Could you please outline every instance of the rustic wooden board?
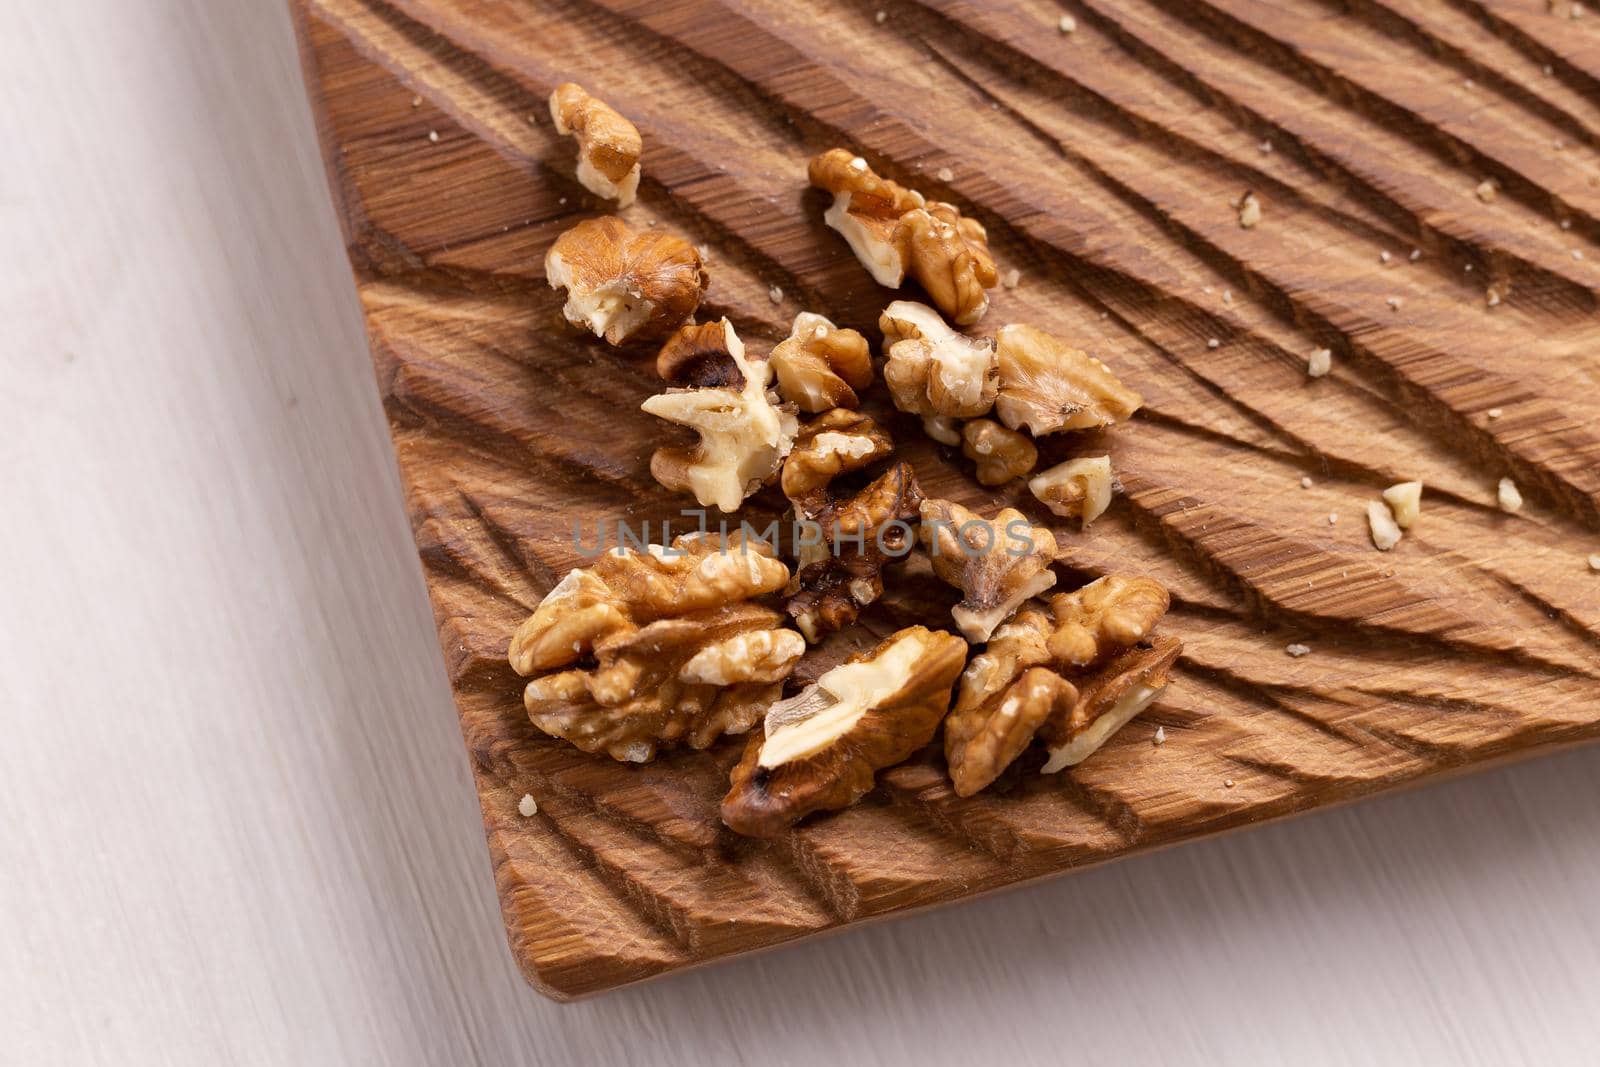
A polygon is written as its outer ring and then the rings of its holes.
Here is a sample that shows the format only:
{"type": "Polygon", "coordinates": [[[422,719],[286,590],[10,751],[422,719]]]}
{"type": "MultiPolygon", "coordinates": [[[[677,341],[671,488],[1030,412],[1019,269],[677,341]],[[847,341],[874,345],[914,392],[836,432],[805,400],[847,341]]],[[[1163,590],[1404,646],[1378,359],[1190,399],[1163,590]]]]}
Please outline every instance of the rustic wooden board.
{"type": "MultiPolygon", "coordinates": [[[[483,811],[511,944],[531,983],[554,997],[578,996],[718,958],[1600,735],[1600,579],[1585,560],[1600,548],[1600,246],[1600,19],[1569,19],[1540,0],[1205,0],[876,0],[726,0],[294,0],[307,73],[483,811]],[[571,564],[573,518],[669,519],[682,503],[649,479],[646,458],[662,429],[636,407],[653,389],[648,353],[611,351],[564,327],[540,266],[550,240],[600,206],[572,179],[573,149],[547,123],[544,97],[564,79],[580,81],[636,121],[646,138],[644,185],[629,218],[673,228],[710,248],[709,316],[729,315],[745,337],[771,344],[803,308],[870,331],[885,298],[822,223],[803,168],[815,150],[847,144],[892,176],[962,204],[988,224],[1000,265],[1021,270],[1021,286],[997,292],[984,328],[1020,319],[1065,335],[1106,358],[1149,399],[1139,418],[1106,440],[1127,492],[1089,538],[1058,528],[1070,578],[1132,568],[1167,582],[1186,654],[1164,701],[1071,776],[1011,775],[982,797],[955,799],[934,753],[888,773],[865,804],[760,845],[721,829],[715,809],[738,743],[633,768],[582,755],[531,730],[504,655],[508,632],[571,564]],[[1370,548],[1363,508],[1388,483],[1425,480],[1424,521],[1389,555],[1370,548]],[[1515,477],[1529,503],[1513,518],[1494,505],[1499,477],[1515,477]],[[1266,205],[1262,224],[1243,231],[1231,206],[1247,187],[1266,205]],[[1333,347],[1333,375],[1308,382],[1305,354],[1333,347]],[[540,801],[533,820],[515,811],[524,792],[540,801]],[[1473,195],[1486,177],[1501,186],[1491,203],[1473,195]]],[[[931,492],[989,508],[1015,495],[986,493],[902,421],[892,423],[931,492]]],[[[909,589],[874,616],[879,628],[938,611],[909,589]]]]}

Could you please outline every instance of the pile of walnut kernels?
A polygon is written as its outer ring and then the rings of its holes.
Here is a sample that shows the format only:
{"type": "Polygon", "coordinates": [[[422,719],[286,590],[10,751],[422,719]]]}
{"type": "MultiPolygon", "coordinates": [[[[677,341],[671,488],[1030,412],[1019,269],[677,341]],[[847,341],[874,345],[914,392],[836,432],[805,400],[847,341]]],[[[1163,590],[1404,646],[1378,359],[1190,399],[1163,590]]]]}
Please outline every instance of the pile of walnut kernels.
{"type": "MultiPolygon", "coordinates": [[[[625,761],[648,762],[662,746],[707,747],[723,735],[750,735],[721,807],[724,823],[740,834],[772,837],[812,812],[847,808],[872,788],[876,772],[911,757],[940,731],[955,793],[977,794],[1038,739],[1047,749],[1046,774],[1082,761],[1158,696],[1181,647],[1152,631],[1169,606],[1168,592],[1149,578],[1109,575],[1071,592],[1055,592],[1056,537],[1011,507],[985,518],[950,500],[925,498],[886,430],[857,408],[878,375],[866,337],[812,312],[797,315],[790,336],[764,355],[748,351],[728,321],[692,323],[709,280],[696,250],[681,238],[607,217],[583,221],[556,239],[544,263],[550,284],[566,291],[565,318],[614,345],[665,337],[655,367],[667,386],[642,409],[697,433],[696,445],[657,449],[650,466],[658,482],[728,514],[774,481],[818,539],[797,541],[792,561],[750,534],[692,533],[642,552],[618,548],[567,574],[513,635],[509,662],[524,677],[526,710],[534,726],[583,750],[625,761]],[[962,595],[948,630],[908,626],[785,699],[785,683],[812,645],[855,624],[862,609],[883,595],[885,565],[911,552],[962,595]]],[[[877,175],[862,158],[836,148],[811,160],[809,181],[834,196],[825,216],[878,284],[892,289],[914,279],[933,305],[897,299],[882,311],[883,379],[896,408],[919,417],[929,437],[966,455],[986,487],[1028,476],[1030,493],[1056,515],[1088,525],[1108,507],[1114,487],[1108,456],[1076,458],[1035,475],[1038,436],[1110,426],[1128,418],[1142,403],[1104,364],[1035,327],[1011,323],[984,339],[960,332],[982,319],[998,276],[983,226],[958,210],[877,175]]],[[[580,182],[626,207],[639,184],[641,139],[631,122],[569,83],[550,98],[556,128],[578,140],[580,182]]]]}

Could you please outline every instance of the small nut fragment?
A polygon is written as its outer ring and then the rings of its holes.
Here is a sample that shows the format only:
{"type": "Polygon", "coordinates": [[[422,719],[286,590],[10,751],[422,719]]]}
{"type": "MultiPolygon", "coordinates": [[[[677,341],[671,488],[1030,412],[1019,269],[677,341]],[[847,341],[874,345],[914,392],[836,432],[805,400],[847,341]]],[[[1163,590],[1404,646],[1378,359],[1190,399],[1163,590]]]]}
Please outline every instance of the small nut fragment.
{"type": "Polygon", "coordinates": [[[1508,513],[1514,513],[1520,510],[1523,505],[1523,498],[1517,486],[1510,477],[1503,477],[1499,482],[1497,488],[1497,501],[1500,509],[1508,513]]]}
{"type": "Polygon", "coordinates": [[[810,517],[821,503],[817,495],[838,475],[864,468],[892,453],[894,444],[885,430],[866,414],[836,407],[800,426],[791,450],[783,465],[780,487],[802,516],[810,517]]]}
{"type": "Polygon", "coordinates": [[[1476,186],[1474,191],[1477,198],[1484,203],[1493,202],[1497,197],[1500,184],[1494,179],[1490,178],[1482,181],[1476,186]]]}
{"type": "Polygon", "coordinates": [[[1394,485],[1384,490],[1382,494],[1384,500],[1388,505],[1399,528],[1403,530],[1410,529],[1420,515],[1420,503],[1423,486],[1420,481],[1409,481],[1394,485]]]}
{"type": "Polygon", "coordinates": [[[1310,353],[1307,363],[1307,372],[1309,377],[1318,378],[1325,376],[1331,371],[1331,365],[1332,353],[1330,348],[1317,348],[1310,353]]]}
{"type": "Polygon", "coordinates": [[[575,136],[579,147],[578,180],[589,190],[600,197],[616,200],[619,207],[627,207],[634,201],[641,174],[639,160],[642,150],[642,140],[635,126],[607,104],[590,95],[576,83],[565,83],[556,87],[549,100],[550,111],[558,134],[575,136]]]}
{"type": "Polygon", "coordinates": [[[1031,494],[1059,517],[1080,519],[1082,528],[1087,529],[1091,523],[1108,509],[1112,500],[1114,485],[1111,463],[1108,456],[1082,457],[1066,461],[1037,474],[1027,482],[1031,494]]]}
{"type": "Polygon", "coordinates": [[[673,331],[693,315],[709,282],[695,249],[679,237],[663,232],[632,230],[619,218],[608,216],[583,221],[559,236],[547,254],[544,267],[551,288],[568,290],[563,313],[569,323],[586,328],[615,346],[632,337],[657,337],[673,331]]]}
{"type": "Polygon", "coordinates": [[[1107,575],[1073,592],[1058,594],[1051,598],[1050,606],[1057,627],[1049,640],[1049,652],[1054,660],[1073,667],[1082,667],[1094,663],[1113,650],[1128,647],[1147,636],[1170,606],[1170,596],[1161,584],[1149,578],[1107,575]]]}
{"type": "Polygon", "coordinates": [[[734,367],[726,373],[729,385],[673,390],[650,397],[640,407],[648,413],[695,430],[701,439],[693,448],[662,448],[652,456],[651,473],[667,488],[692,492],[698,503],[732,513],[774,473],[790,450],[798,427],[794,412],[773,402],[776,394],[769,394],[770,367],[766,360],[749,359],[730,322],[722,319],[723,346],[734,367]]]}
{"type": "Polygon", "coordinates": [[[764,728],[749,739],[743,757],[731,773],[730,790],[721,803],[722,821],[736,832],[755,837],[774,837],[811,812],[848,808],[872,788],[876,771],[901,762],[932,739],[948,707],[952,688],[965,662],[966,645],[956,636],[915,626],[894,633],[869,653],[828,671],[799,695],[772,705],[766,713],[764,728]]]}
{"type": "Polygon", "coordinates": [[[923,429],[928,437],[938,443],[952,447],[962,444],[960,424],[956,419],[943,415],[924,415],[922,421],[923,429]]]}
{"type": "Polygon", "coordinates": [[[912,301],[894,301],[885,309],[880,318],[887,360],[882,373],[897,409],[926,417],[973,418],[987,414],[994,403],[998,387],[995,341],[970,338],[951,329],[933,308],[912,301]]]}
{"type": "Polygon", "coordinates": [[[1034,526],[1017,510],[1005,507],[990,521],[950,500],[925,500],[921,506],[921,539],[937,577],[962,591],[964,600],[952,609],[952,616],[968,642],[981,643],[1025,601],[1055,585],[1056,575],[1049,569],[1058,547],[1050,530],[1034,526]]]}
{"type": "Polygon", "coordinates": [[[603,752],[621,761],[649,761],[660,744],[681,741],[702,749],[722,734],[745,732],[775,696],[805,649],[801,635],[781,627],[782,616],[749,600],[778,590],[788,580],[788,571],[766,543],[736,535],[727,539],[691,533],[645,552],[616,549],[588,568],[573,570],[545,597],[512,638],[507,658],[519,675],[532,675],[523,698],[531,722],[545,733],[565,739],[587,752],[603,752]]]}
{"type": "Polygon", "coordinates": [[[870,386],[874,376],[869,344],[858,331],[838,327],[825,317],[809,312],[802,312],[795,317],[789,337],[774,348],[769,359],[776,373],[781,395],[805,413],[818,413],[833,408],[855,408],[859,405],[858,391],[870,386]]]}
{"type": "Polygon", "coordinates": [[[1239,225],[1243,228],[1250,229],[1257,225],[1260,221],[1262,216],[1262,208],[1259,200],[1252,191],[1246,191],[1237,204],[1239,225]]]}
{"type": "Polygon", "coordinates": [[[963,453],[977,464],[976,477],[980,484],[987,486],[1001,485],[1032,470],[1038,459],[1037,449],[1026,436],[1009,429],[990,419],[984,418],[968,422],[962,429],[963,453]]]}
{"type": "Polygon", "coordinates": [[[892,466],[869,485],[847,499],[827,501],[804,514],[807,524],[798,536],[796,573],[786,610],[811,643],[857,620],[861,609],[883,595],[882,570],[892,560],[907,556],[914,543],[914,524],[919,520],[922,495],[911,466],[903,461],[892,466]]]}
{"type": "Polygon", "coordinates": [[[1162,635],[1128,649],[1078,683],[1078,698],[1070,711],[1058,712],[1041,726],[1037,736],[1047,744],[1050,757],[1040,771],[1050,775],[1082,762],[1104,745],[1109,738],[1153,703],[1167,687],[1170,671],[1183,647],[1177,639],[1162,635]]]}
{"type": "Polygon", "coordinates": [[[988,307],[987,291],[999,282],[983,226],[948,203],[927,200],[921,194],[878,176],[862,158],[835,148],[812,159],[808,170],[811,184],[832,193],[835,199],[824,215],[826,224],[844,236],[859,260],[881,286],[899,288],[908,273],[926,289],[935,305],[959,324],[968,325],[980,319],[988,307]]]}
{"type": "Polygon", "coordinates": [[[1375,547],[1380,551],[1389,551],[1400,541],[1403,535],[1388,506],[1381,501],[1369,501],[1367,505],[1367,514],[1371,538],[1375,547]]]}
{"type": "Polygon", "coordinates": [[[996,337],[999,388],[994,407],[1001,422],[1013,429],[1025,428],[1035,437],[1066,430],[1080,430],[1107,426],[1129,417],[1143,405],[1141,396],[1124,386],[1103,362],[1030,325],[1011,324],[1001,328],[996,337]]]}

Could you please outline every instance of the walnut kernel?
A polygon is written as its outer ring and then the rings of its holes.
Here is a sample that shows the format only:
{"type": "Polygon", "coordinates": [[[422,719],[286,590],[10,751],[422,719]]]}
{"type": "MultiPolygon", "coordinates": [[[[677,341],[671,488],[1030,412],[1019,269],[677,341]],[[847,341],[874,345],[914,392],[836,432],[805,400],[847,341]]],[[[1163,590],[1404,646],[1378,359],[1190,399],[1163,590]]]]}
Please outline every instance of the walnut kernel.
{"type": "Polygon", "coordinates": [[[632,230],[618,218],[607,216],[583,221],[559,236],[546,255],[545,272],[551,287],[568,291],[563,313],[569,323],[586,328],[616,346],[633,337],[661,336],[674,330],[693,315],[709,282],[695,249],[680,238],[664,232],[632,230]]]}
{"type": "Polygon", "coordinates": [[[1079,519],[1084,530],[1110,506],[1114,489],[1113,474],[1109,456],[1077,458],[1063,462],[1036,475],[1027,482],[1032,495],[1058,516],[1079,519]]]}
{"type": "Polygon", "coordinates": [[[937,577],[962,591],[964,600],[952,609],[952,616],[968,642],[981,643],[1025,601],[1053,586],[1057,578],[1050,567],[1058,547],[1049,529],[1034,526],[1017,510],[1005,507],[990,521],[952,501],[933,499],[923,501],[921,539],[937,577]]]}
{"type": "Polygon", "coordinates": [[[1147,636],[1170,606],[1170,596],[1162,585],[1150,578],[1107,575],[1073,592],[1056,594],[1049,604],[1057,626],[1049,641],[1049,653],[1057,662],[1074,667],[1086,666],[1102,658],[1111,650],[1128,647],[1147,636]]]}
{"type": "Polygon", "coordinates": [[[932,307],[909,301],[894,301],[882,313],[879,324],[884,334],[887,360],[882,373],[897,409],[927,417],[972,418],[986,414],[993,406],[998,386],[995,344],[992,340],[970,338],[950,328],[932,307]]]}
{"type": "Polygon", "coordinates": [[[1013,429],[1025,428],[1035,437],[1066,430],[1082,430],[1107,426],[1128,418],[1143,405],[1141,396],[1124,386],[1103,362],[1030,325],[1011,324],[1001,328],[996,337],[998,386],[995,409],[1001,422],[1013,429]]]}
{"type": "Polygon", "coordinates": [[[641,174],[639,160],[642,150],[642,139],[634,125],[608,105],[592,96],[575,83],[565,83],[556,87],[549,100],[550,111],[558,134],[575,136],[579,147],[578,179],[583,186],[600,197],[616,200],[619,207],[628,207],[634,201],[641,174]]]}
{"type": "Polygon", "coordinates": [[[963,453],[977,463],[976,476],[980,484],[987,486],[1001,485],[1030,472],[1037,463],[1038,453],[1036,447],[1026,436],[1009,429],[990,419],[984,418],[968,422],[962,429],[963,453]]]}
{"type": "Polygon", "coordinates": [[[858,392],[869,386],[874,378],[869,345],[865,337],[855,330],[837,327],[824,316],[802,311],[794,320],[789,337],[775,347],[769,358],[776,373],[781,395],[805,413],[818,413],[833,408],[856,408],[859,403],[858,392]]]}
{"type": "Polygon", "coordinates": [[[886,432],[867,415],[841,407],[825,412],[800,426],[788,457],[784,461],[780,483],[785,496],[796,505],[797,512],[808,517],[816,510],[818,494],[838,475],[864,468],[892,453],[893,442],[886,432]]]}

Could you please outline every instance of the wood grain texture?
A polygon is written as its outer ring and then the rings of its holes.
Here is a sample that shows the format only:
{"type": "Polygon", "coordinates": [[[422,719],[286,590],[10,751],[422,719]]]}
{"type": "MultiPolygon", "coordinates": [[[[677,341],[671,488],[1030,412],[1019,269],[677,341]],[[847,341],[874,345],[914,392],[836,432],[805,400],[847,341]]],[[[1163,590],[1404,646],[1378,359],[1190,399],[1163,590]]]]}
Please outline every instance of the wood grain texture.
{"type": "MultiPolygon", "coordinates": [[[[563,0],[539,5],[448,0],[305,0],[296,7],[304,59],[487,828],[512,949],[538,988],[574,996],[747,950],[1592,737],[1600,731],[1600,579],[1585,566],[1600,539],[1600,328],[1595,321],[1600,193],[1592,22],[1561,27],[1522,4],[1161,2],[811,4],[563,0]],[[507,633],[576,557],[572,518],[667,518],[682,504],[649,480],[644,443],[661,432],[636,406],[652,389],[648,359],[595,346],[564,326],[539,264],[555,234],[598,207],[571,178],[571,148],[544,122],[544,94],[564,79],[579,80],[635,120],[646,138],[645,181],[631,219],[669,227],[711,247],[709,315],[728,314],[745,336],[774,342],[802,307],[866,328],[885,299],[821,222],[803,165],[822,146],[849,144],[890,175],[959,202],[988,225],[998,259],[1024,280],[998,295],[985,325],[1029,320],[1104,356],[1149,399],[1133,425],[1105,439],[1127,492],[1089,539],[1058,529],[1071,577],[1136,568],[1169,584],[1186,653],[1168,697],[1068,780],[1019,775],[982,797],[957,800],[932,755],[887,773],[867,803],[765,846],[734,839],[715,818],[734,746],[623,768],[535,736],[503,658],[507,633]],[[1362,511],[1385,485],[1416,477],[1428,483],[1423,523],[1387,556],[1370,549],[1362,511]],[[1266,204],[1263,224],[1243,231],[1230,206],[1247,187],[1266,204]],[[1494,485],[1511,475],[1530,502],[1515,518],[1495,509],[1494,485]],[[1318,345],[1335,349],[1334,374],[1308,383],[1303,358],[1318,345]],[[515,813],[524,791],[540,800],[535,821],[515,813]],[[1502,191],[1486,204],[1472,190],[1487,177],[1502,191]]],[[[1013,498],[980,493],[954,461],[900,432],[929,491],[989,507],[1013,498]]]]}

